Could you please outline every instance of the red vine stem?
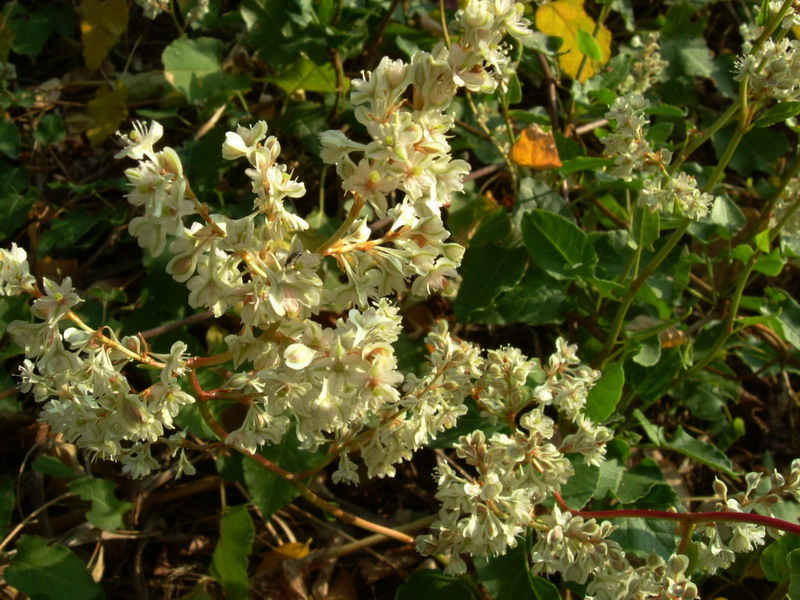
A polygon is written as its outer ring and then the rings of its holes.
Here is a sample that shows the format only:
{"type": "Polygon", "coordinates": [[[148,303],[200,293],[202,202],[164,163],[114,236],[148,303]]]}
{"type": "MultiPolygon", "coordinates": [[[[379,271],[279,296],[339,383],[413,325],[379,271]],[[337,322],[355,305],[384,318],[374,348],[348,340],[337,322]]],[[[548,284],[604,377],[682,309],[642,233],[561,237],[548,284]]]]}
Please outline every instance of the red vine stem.
{"type": "Polygon", "coordinates": [[[736,522],[749,523],[780,530],[800,536],[800,525],[795,524],[772,517],[750,513],[731,512],[727,511],[701,512],[694,513],[690,512],[680,513],[647,509],[630,509],[587,511],[577,510],[569,508],[558,492],[554,492],[554,497],[562,509],[585,519],[643,518],[648,519],[662,519],[676,521],[686,524],[692,524],[706,522],[736,522]]]}
{"type": "MultiPolygon", "coordinates": [[[[302,482],[298,474],[287,471],[259,454],[254,454],[239,448],[233,448],[242,454],[250,458],[294,487],[298,493],[319,508],[332,515],[344,522],[394,539],[407,544],[414,544],[414,538],[402,532],[372,522],[356,516],[321,498],[302,482]]],[[[201,387],[195,370],[191,370],[188,375],[196,393],[201,414],[206,422],[221,440],[225,441],[228,433],[211,412],[207,403],[209,399],[213,397],[213,393],[205,391],[201,387]]]]}

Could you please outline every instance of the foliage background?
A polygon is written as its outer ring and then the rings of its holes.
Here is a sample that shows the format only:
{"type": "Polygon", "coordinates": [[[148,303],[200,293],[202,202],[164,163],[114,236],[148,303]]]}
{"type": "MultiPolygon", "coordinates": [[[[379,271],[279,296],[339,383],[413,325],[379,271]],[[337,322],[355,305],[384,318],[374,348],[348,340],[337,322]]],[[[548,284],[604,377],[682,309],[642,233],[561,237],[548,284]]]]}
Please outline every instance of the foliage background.
{"type": "MultiPolygon", "coordinates": [[[[326,129],[358,130],[347,97],[349,80],[387,55],[406,59],[442,39],[441,6],[450,17],[458,5],[451,2],[367,0],[211,0],[207,16],[190,22],[191,0],[173,2],[153,21],[126,0],[6,2],[0,24],[0,58],[17,72],[0,83],[0,239],[27,247],[37,276],[71,277],[87,299],[80,312],[92,326],[106,325],[125,334],[148,331],[158,352],[182,338],[197,355],[216,351],[236,318],[191,317],[185,290],[164,272],[166,257],[151,259],[125,231],[131,216],[113,134],[133,119],[159,119],[186,166],[193,189],[213,210],[240,217],[250,211],[249,182],[219,155],[225,132],[235,124],[265,119],[283,146],[283,157],[309,190],[294,208],[311,222],[320,241],[336,229],[346,213],[340,184],[318,157],[320,132],[326,129]]],[[[609,128],[604,115],[633,64],[630,41],[634,33],[659,32],[666,70],[650,91],[650,142],[680,151],[689,138],[712,124],[738,95],[731,71],[739,46],[738,27],[756,14],[743,2],[613,2],[585,4],[526,6],[540,31],[519,52],[519,76],[506,94],[457,100],[453,148],[474,170],[465,192],[451,208],[447,224],[455,240],[468,247],[455,297],[401,298],[407,328],[398,348],[403,368],[413,371],[426,353],[420,337],[437,317],[451,320],[459,335],[491,349],[509,343],[531,356],[546,357],[559,334],[580,345],[582,358],[601,357],[620,298],[631,283],[629,266],[640,243],[642,266],[662,247],[677,219],[633,221],[636,184],[607,176],[600,140],[609,128]],[[543,151],[510,144],[531,125],[552,127],[559,166],[536,164],[543,151]],[[575,65],[558,59],[571,45],[587,58],[575,65]]],[[[776,189],[796,161],[798,106],[785,106],[747,133],[730,162],[709,218],[695,225],[639,290],[625,319],[624,343],[607,364],[590,409],[618,430],[605,465],[581,470],[564,495],[575,506],[665,508],[683,499],[708,503],[713,474],[734,479],[740,472],[786,466],[800,451],[796,428],[800,310],[794,246],[758,237],[776,189]],[[723,336],[731,296],[753,251],[761,253],[744,290],[733,336],[723,336]],[[707,367],[685,374],[696,360],[707,367]]],[[[316,567],[287,560],[361,535],[295,502],[291,488],[220,448],[197,455],[198,476],[178,481],[154,477],[141,482],[122,479],[112,465],[87,461],[36,423],[34,403],[13,388],[20,350],[6,339],[0,345],[5,474],[0,483],[0,530],[7,532],[31,512],[58,498],[15,542],[19,589],[40,598],[116,597],[213,598],[271,597],[376,598],[524,597],[555,598],[582,591],[527,575],[523,547],[498,560],[476,561],[474,576],[455,580],[428,569],[412,549],[384,545],[316,567]]],[[[353,488],[316,482],[343,506],[396,525],[437,511],[431,468],[458,436],[482,425],[477,409],[392,478],[353,488]]],[[[740,558],[728,574],[705,581],[703,597],[750,598],[787,578],[788,570],[761,568],[758,552],[740,558]]],[[[672,525],[628,519],[614,536],[632,553],[671,552],[677,544],[672,525]]],[[[704,182],[733,136],[732,124],[721,128],[691,155],[684,168],[704,182]]],[[[263,452],[290,471],[307,468],[315,458],[286,444],[263,452]]],[[[0,334],[13,319],[27,319],[27,308],[18,297],[0,299],[0,334]]],[[[196,414],[186,411],[181,421],[197,439],[213,439],[196,414]]],[[[797,522],[797,505],[786,503],[783,518],[797,522]]],[[[229,409],[221,418],[233,424],[242,416],[229,409]]]]}

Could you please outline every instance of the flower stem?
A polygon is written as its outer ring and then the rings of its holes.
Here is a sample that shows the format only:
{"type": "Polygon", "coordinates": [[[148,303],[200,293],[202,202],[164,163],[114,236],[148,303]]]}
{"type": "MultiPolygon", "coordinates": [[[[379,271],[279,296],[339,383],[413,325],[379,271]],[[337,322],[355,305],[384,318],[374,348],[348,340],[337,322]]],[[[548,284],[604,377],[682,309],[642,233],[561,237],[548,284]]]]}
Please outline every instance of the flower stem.
{"type": "Polygon", "coordinates": [[[677,521],[685,524],[729,522],[748,523],[776,529],[796,535],[800,535],[800,525],[772,517],[751,513],[744,513],[724,511],[704,512],[693,513],[689,512],[681,513],[647,509],[627,509],[592,511],[575,510],[568,507],[558,492],[554,492],[554,496],[560,507],[574,515],[587,519],[644,518],[677,521]]]}
{"type": "Polygon", "coordinates": [[[602,370],[613,350],[622,328],[628,310],[635,296],[643,284],[670,253],[686,231],[691,223],[690,219],[684,218],[667,241],[633,281],[624,296],[618,309],[611,327],[611,331],[604,347],[600,354],[593,362],[597,365],[596,368],[602,370]]]}

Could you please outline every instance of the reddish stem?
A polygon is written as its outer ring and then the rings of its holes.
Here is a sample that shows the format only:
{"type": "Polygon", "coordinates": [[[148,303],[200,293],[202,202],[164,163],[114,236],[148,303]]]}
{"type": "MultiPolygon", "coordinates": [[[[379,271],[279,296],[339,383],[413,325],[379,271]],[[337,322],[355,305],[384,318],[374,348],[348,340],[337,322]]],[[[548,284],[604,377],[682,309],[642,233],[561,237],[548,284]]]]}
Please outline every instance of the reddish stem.
{"type": "Polygon", "coordinates": [[[795,524],[772,517],[751,513],[742,513],[725,511],[705,512],[694,513],[690,512],[680,513],[646,509],[631,509],[588,511],[575,510],[568,507],[559,493],[555,491],[554,495],[556,500],[562,509],[585,519],[645,518],[650,519],[662,519],[676,521],[686,524],[690,524],[706,522],[736,522],[749,523],[777,529],[800,536],[800,525],[795,524]]]}

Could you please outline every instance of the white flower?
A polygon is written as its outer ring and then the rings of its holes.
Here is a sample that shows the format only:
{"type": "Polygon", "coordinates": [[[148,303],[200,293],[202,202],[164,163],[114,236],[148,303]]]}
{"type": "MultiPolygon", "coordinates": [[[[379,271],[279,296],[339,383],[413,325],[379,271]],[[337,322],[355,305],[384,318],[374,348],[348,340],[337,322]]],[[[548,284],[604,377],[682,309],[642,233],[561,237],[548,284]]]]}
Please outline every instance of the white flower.
{"type": "Polygon", "coordinates": [[[35,278],[29,273],[29,268],[26,251],[12,242],[11,250],[0,249],[0,296],[11,295],[16,295],[23,292],[32,293],[35,282],[35,278]]]}
{"type": "Polygon", "coordinates": [[[128,134],[123,134],[118,131],[117,134],[126,146],[115,155],[117,159],[127,157],[140,160],[146,156],[155,160],[155,152],[152,146],[159,141],[163,135],[163,127],[156,121],[151,122],[150,127],[139,121],[133,122],[134,130],[128,134]]]}
{"type": "Polygon", "coordinates": [[[288,346],[284,352],[285,365],[294,370],[300,370],[306,368],[312,361],[316,355],[316,352],[303,344],[297,343],[288,346]]]}

